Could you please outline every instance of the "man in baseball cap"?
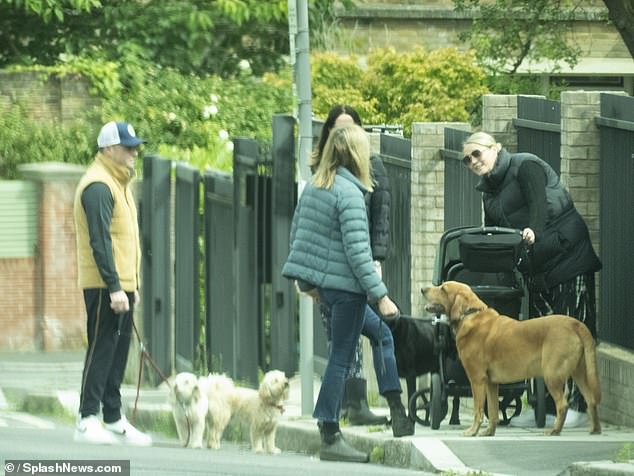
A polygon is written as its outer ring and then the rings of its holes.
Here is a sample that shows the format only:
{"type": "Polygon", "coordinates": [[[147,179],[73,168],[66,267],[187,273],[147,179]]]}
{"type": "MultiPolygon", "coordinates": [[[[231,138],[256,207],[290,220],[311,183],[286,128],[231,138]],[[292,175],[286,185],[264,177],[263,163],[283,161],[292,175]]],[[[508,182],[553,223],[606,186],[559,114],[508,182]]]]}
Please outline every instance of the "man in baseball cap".
{"type": "Polygon", "coordinates": [[[126,147],[136,147],[143,143],[146,143],[146,140],[138,138],[132,125],[126,122],[119,122],[111,121],[103,126],[98,136],[97,142],[99,149],[114,145],[120,145],[126,147]]]}
{"type": "Polygon", "coordinates": [[[131,336],[135,305],[139,302],[139,281],[141,253],[136,207],[131,185],[134,175],[134,165],[138,152],[138,146],[146,141],[137,137],[131,125],[126,122],[109,122],[102,127],[97,140],[99,149],[94,161],[80,181],[75,194],[74,213],[76,228],[78,280],[86,305],[88,346],[81,385],[79,416],[74,437],[75,441],[95,444],[151,446],[153,439],[130,424],[122,411],[120,388],[126,367],[131,336]],[[103,423],[97,418],[101,412],[103,423]]]}

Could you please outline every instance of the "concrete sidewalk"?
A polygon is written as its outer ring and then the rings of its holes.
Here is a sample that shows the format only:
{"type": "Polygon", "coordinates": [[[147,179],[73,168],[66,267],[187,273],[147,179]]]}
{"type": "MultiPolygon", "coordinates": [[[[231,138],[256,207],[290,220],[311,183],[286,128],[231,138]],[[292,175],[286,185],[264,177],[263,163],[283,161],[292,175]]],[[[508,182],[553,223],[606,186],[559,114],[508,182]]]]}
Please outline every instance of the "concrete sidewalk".
{"type": "MultiPolygon", "coordinates": [[[[568,445],[579,446],[610,442],[616,447],[628,443],[634,446],[634,429],[605,424],[602,436],[589,435],[587,428],[564,429],[561,437],[546,437],[540,429],[499,427],[494,438],[464,438],[461,433],[471,422],[471,412],[466,407],[460,411],[461,426],[448,426],[448,416],[438,431],[417,424],[415,436],[394,439],[390,427],[341,427],[346,438],[357,448],[371,453],[371,461],[392,466],[405,467],[434,473],[445,472],[456,474],[476,473],[491,465],[491,459],[494,448],[509,442],[528,448],[531,444],[547,446],[548,450],[539,455],[541,459],[551,458],[554,466],[559,462],[560,452],[558,446],[568,445]],[[462,451],[466,443],[490,447],[491,451],[462,451]]],[[[84,353],[70,352],[66,353],[0,353],[0,409],[11,408],[32,413],[63,412],[71,420],[77,412],[84,353]]],[[[320,443],[316,422],[309,416],[301,416],[300,378],[296,375],[291,381],[290,397],[277,433],[277,445],[284,450],[318,455],[320,443]]],[[[168,388],[164,384],[152,389],[141,388],[135,416],[138,427],[151,432],[174,432],[170,406],[167,402],[168,388]]],[[[569,465],[562,475],[634,475],[634,462],[618,463],[607,460],[584,462],[584,454],[579,454],[579,461],[569,465]]],[[[128,418],[132,417],[137,393],[135,385],[123,385],[122,392],[128,418]]],[[[377,414],[388,414],[388,408],[372,408],[377,414]]],[[[314,398],[319,392],[319,380],[314,380],[314,398]]],[[[521,474],[508,470],[504,473],[484,473],[489,474],[521,474]]]]}

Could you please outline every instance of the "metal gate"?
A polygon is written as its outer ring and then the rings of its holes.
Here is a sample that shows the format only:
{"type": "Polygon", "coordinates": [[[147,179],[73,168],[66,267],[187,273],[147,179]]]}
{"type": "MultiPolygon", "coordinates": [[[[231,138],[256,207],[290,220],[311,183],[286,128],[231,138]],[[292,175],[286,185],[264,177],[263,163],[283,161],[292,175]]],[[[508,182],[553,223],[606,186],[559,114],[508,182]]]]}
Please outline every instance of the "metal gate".
{"type": "Polygon", "coordinates": [[[482,226],[482,194],[475,189],[479,178],[465,167],[462,163],[462,145],[471,133],[464,130],[445,127],[444,132],[444,147],[441,151],[444,162],[444,231],[461,226],[482,226]]]}
{"type": "Polygon", "coordinates": [[[634,256],[631,237],[634,236],[634,216],[632,212],[634,205],[634,98],[607,94],[601,94],[601,116],[595,120],[600,129],[600,195],[600,229],[601,257],[603,266],[600,289],[599,335],[601,339],[634,350],[634,321],[631,317],[631,283],[634,266],[634,256]]]}
{"type": "Polygon", "coordinates": [[[199,242],[200,230],[200,215],[199,211],[200,193],[200,175],[198,170],[182,162],[176,162],[174,231],[175,232],[174,293],[175,351],[175,368],[177,372],[184,371],[193,372],[196,366],[196,359],[204,358],[199,345],[199,340],[201,323],[200,306],[200,246],[199,242]]]}
{"type": "Polygon", "coordinates": [[[282,276],[282,268],[288,256],[290,241],[290,230],[297,197],[297,186],[295,180],[296,165],[294,132],[295,128],[295,121],[293,117],[285,115],[274,115],[273,120],[273,137],[272,158],[273,162],[272,181],[272,206],[270,216],[271,223],[270,258],[271,305],[270,310],[270,330],[271,340],[270,363],[271,367],[292,374],[297,370],[299,358],[298,353],[298,324],[296,314],[295,288],[292,282],[282,276]]]}
{"type": "Polygon", "coordinates": [[[171,192],[171,161],[155,156],[148,156],[143,159],[143,174],[140,225],[142,253],[142,285],[143,329],[148,345],[148,350],[163,373],[167,375],[171,373],[173,364],[171,292],[170,202],[171,192]]]}
{"type": "Polygon", "coordinates": [[[411,184],[411,140],[399,136],[387,134],[381,134],[380,147],[380,155],[385,167],[390,183],[391,204],[390,209],[390,243],[387,257],[383,265],[383,276],[391,297],[397,303],[404,314],[411,314],[411,184]]]}
{"type": "Polygon", "coordinates": [[[513,120],[513,124],[517,130],[518,152],[529,152],[536,155],[544,160],[560,175],[561,165],[561,156],[560,152],[561,142],[561,106],[559,102],[542,98],[525,96],[518,96],[518,117],[513,120]]]}
{"type": "Polygon", "coordinates": [[[231,175],[215,171],[206,171],[203,177],[204,187],[204,216],[205,290],[204,294],[205,306],[205,343],[207,351],[207,365],[209,370],[234,375],[234,337],[233,326],[235,283],[233,277],[234,257],[233,253],[234,239],[233,182],[231,175]]]}

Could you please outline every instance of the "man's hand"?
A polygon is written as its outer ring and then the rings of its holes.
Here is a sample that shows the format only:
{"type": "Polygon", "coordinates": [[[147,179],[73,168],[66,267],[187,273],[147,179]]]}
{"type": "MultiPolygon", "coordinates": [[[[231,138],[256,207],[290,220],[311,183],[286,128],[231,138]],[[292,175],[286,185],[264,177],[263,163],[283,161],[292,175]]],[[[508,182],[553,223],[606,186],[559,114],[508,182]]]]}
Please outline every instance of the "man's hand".
{"type": "Polygon", "coordinates": [[[114,312],[117,314],[128,312],[130,308],[129,301],[127,295],[124,290],[120,290],[110,294],[111,303],[110,305],[114,312]]]}

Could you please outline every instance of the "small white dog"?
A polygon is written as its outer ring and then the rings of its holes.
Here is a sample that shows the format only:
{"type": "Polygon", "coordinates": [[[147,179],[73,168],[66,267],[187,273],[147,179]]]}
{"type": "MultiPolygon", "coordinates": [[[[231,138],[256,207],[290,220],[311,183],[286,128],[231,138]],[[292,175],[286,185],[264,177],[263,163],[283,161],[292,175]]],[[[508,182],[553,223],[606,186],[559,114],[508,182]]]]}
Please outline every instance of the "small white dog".
{"type": "Polygon", "coordinates": [[[283,371],[273,370],[265,374],[258,390],[235,386],[225,375],[210,374],[207,380],[207,395],[209,403],[208,423],[209,441],[209,447],[218,449],[221,436],[232,415],[236,416],[247,423],[249,427],[251,448],[255,452],[260,453],[265,452],[277,454],[282,451],[275,446],[275,439],[277,423],[284,410],[283,403],[288,399],[289,383],[283,371]]]}
{"type": "Polygon", "coordinates": [[[169,397],[169,401],[172,407],[172,412],[180,442],[183,446],[191,448],[202,448],[203,435],[208,407],[207,393],[204,387],[199,380],[194,374],[187,372],[181,372],[175,376],[171,389],[169,397]]]}

